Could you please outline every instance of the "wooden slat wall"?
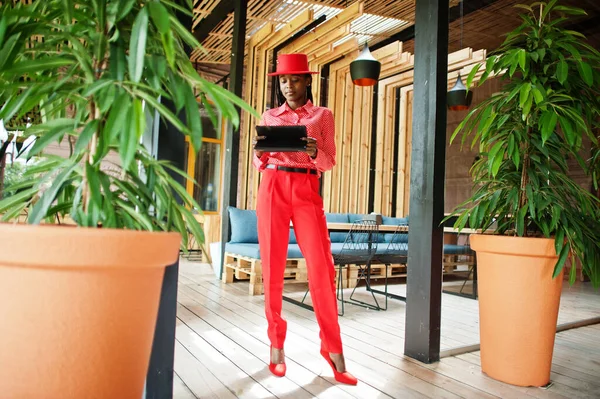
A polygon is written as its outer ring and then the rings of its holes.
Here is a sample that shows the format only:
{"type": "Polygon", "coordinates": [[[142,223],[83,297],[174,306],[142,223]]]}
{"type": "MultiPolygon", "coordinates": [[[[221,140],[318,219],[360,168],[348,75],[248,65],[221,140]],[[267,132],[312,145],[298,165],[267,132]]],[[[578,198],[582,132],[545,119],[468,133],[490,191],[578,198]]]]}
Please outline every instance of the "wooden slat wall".
{"type": "MultiPolygon", "coordinates": [[[[389,77],[380,80],[379,85],[377,124],[377,152],[376,169],[374,185],[374,199],[373,210],[384,215],[405,216],[408,212],[408,205],[410,178],[410,161],[412,130],[412,123],[413,67],[414,57],[403,57],[409,61],[405,63],[389,62],[398,64],[393,67],[381,66],[389,77]],[[394,154],[395,142],[395,123],[398,123],[399,130],[398,139],[398,152],[394,154]],[[394,209],[392,190],[396,182],[396,205],[394,209]],[[395,156],[398,160],[398,170],[395,172],[393,162],[395,156]],[[395,116],[396,104],[400,100],[399,115],[395,116]],[[400,88],[400,97],[395,98],[396,88],[400,88]]],[[[485,62],[486,50],[473,51],[469,47],[448,55],[449,68],[448,79],[448,88],[453,86],[459,73],[466,78],[474,65],[485,62]]],[[[477,75],[475,81],[479,79],[484,71],[480,70],[477,75]]]]}
{"type": "MultiPolygon", "coordinates": [[[[379,83],[377,115],[373,115],[373,89],[357,87],[352,84],[348,67],[358,54],[356,41],[349,44],[343,43],[333,48],[331,42],[315,41],[309,47],[302,43],[287,49],[307,51],[312,68],[320,69],[323,63],[342,56],[339,60],[331,64],[328,85],[328,106],[334,113],[336,128],[337,167],[323,175],[323,196],[325,210],[329,212],[367,213],[369,209],[368,192],[370,188],[371,142],[372,133],[376,135],[377,156],[375,162],[374,199],[373,210],[382,214],[402,216],[408,212],[408,190],[410,179],[410,161],[412,117],[412,89],[414,56],[402,51],[402,43],[393,43],[374,52],[374,56],[382,61],[382,78],[379,83]],[[372,117],[377,117],[377,131],[372,132],[372,117]],[[396,205],[393,209],[394,186],[396,190],[396,205]],[[397,101],[400,101],[400,113],[396,115],[397,101]],[[396,157],[399,161],[397,172],[394,167],[396,157]],[[397,122],[399,134],[397,138],[395,126],[397,122]],[[398,88],[401,88],[399,97],[395,96],[398,88]],[[395,154],[396,140],[399,148],[395,154]]],[[[249,52],[251,56],[246,75],[247,82],[258,82],[246,86],[246,96],[260,112],[264,112],[268,96],[266,74],[269,69],[269,52],[278,42],[273,34],[269,40],[258,40],[269,35],[261,32],[256,43],[252,42],[249,52]]],[[[240,163],[240,197],[239,206],[249,209],[255,209],[259,174],[252,165],[251,137],[258,121],[245,117],[242,138],[242,159],[240,163]]],[[[486,50],[463,49],[449,56],[448,86],[452,86],[459,71],[466,77],[472,66],[485,60],[486,50]]],[[[347,24],[347,17],[341,14],[340,26],[326,26],[327,32],[343,31],[347,24]]],[[[316,99],[321,89],[321,79],[314,79],[313,89],[316,99]]],[[[305,18],[290,25],[290,30],[309,21],[305,18]]],[[[355,12],[361,12],[358,6],[355,12]]],[[[331,35],[331,41],[337,40],[331,35]]],[[[264,28],[266,33],[271,28],[264,28]]]]}
{"type": "MultiPolygon", "coordinates": [[[[333,47],[333,43],[349,33],[351,21],[363,14],[364,2],[357,2],[315,29],[321,37],[317,40],[309,33],[280,50],[279,54],[302,51],[309,56],[310,67],[315,70],[320,70],[322,65],[345,55],[347,56],[341,61],[333,64],[331,79],[338,76],[336,67],[342,68],[344,72],[339,74],[340,79],[345,79],[349,69],[349,64],[358,54],[358,44],[355,38],[333,47]]],[[[273,49],[282,43],[290,36],[311,22],[314,18],[312,10],[306,10],[285,27],[274,33],[274,24],[268,24],[250,39],[248,45],[248,60],[246,64],[246,89],[243,97],[262,114],[266,109],[268,94],[268,82],[267,78],[273,49]]],[[[238,206],[248,209],[255,209],[260,175],[252,165],[252,139],[256,125],[260,122],[244,113],[240,141],[240,159],[239,170],[240,180],[238,186],[238,206]]],[[[313,95],[317,103],[321,87],[321,79],[313,79],[313,95]]],[[[351,127],[353,120],[336,120],[339,129],[346,124],[351,127]]],[[[326,172],[324,181],[331,186],[332,182],[332,175],[326,172]]],[[[335,115],[345,115],[341,108],[335,115]]],[[[345,96],[345,88],[337,94],[345,96]]],[[[349,90],[353,90],[353,84],[349,82],[349,90]]],[[[330,98],[335,98],[336,94],[330,92],[330,98]]],[[[340,176],[336,175],[334,179],[339,180],[340,176]]]]}
{"type": "MultiPolygon", "coordinates": [[[[323,175],[323,196],[325,210],[329,212],[367,213],[370,207],[368,202],[370,186],[375,187],[373,210],[386,215],[404,215],[408,209],[408,191],[410,155],[412,105],[412,88],[414,55],[403,51],[402,43],[396,42],[374,51],[373,55],[382,62],[382,71],[377,101],[378,115],[373,115],[373,88],[354,87],[349,74],[349,66],[359,53],[356,39],[344,42],[334,47],[334,43],[349,32],[351,22],[364,13],[364,2],[357,2],[332,18],[279,51],[278,53],[303,52],[308,55],[311,70],[320,70],[324,64],[337,60],[329,65],[328,96],[328,106],[334,113],[336,128],[337,167],[323,175]],[[375,181],[370,183],[371,151],[373,133],[376,137],[375,181]],[[372,133],[372,123],[374,116],[377,120],[377,130],[372,133]],[[394,170],[394,157],[399,159],[398,171],[394,170]],[[396,186],[396,208],[392,209],[394,192],[396,186]],[[400,100],[400,114],[396,115],[396,104],[400,100]],[[395,123],[399,124],[399,138],[395,133],[395,123]],[[398,152],[394,153],[397,139],[398,152]],[[398,87],[401,94],[396,98],[398,87]]],[[[245,99],[261,113],[265,111],[269,94],[269,82],[266,75],[270,71],[272,50],[288,37],[313,21],[313,11],[307,10],[277,32],[274,24],[267,24],[249,39],[247,51],[245,99]]],[[[248,209],[255,209],[260,175],[252,165],[251,139],[258,121],[244,113],[241,132],[238,195],[238,206],[248,209]]],[[[472,65],[485,60],[485,50],[474,52],[468,48],[449,55],[449,85],[453,84],[459,70],[466,77],[472,65]]],[[[322,79],[313,79],[313,95],[318,106],[320,96],[322,79]]]]}

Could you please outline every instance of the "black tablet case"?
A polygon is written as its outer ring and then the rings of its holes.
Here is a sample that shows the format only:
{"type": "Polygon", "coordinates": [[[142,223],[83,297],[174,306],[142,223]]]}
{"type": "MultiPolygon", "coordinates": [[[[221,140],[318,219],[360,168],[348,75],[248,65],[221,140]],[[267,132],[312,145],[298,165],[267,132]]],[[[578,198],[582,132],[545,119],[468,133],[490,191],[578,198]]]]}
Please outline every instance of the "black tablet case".
{"type": "Polygon", "coordinates": [[[301,139],[307,137],[307,133],[306,126],[302,125],[276,126],[268,126],[256,125],[257,136],[265,136],[266,138],[262,140],[258,140],[255,148],[256,150],[272,152],[287,152],[304,151],[307,142],[301,139]]]}

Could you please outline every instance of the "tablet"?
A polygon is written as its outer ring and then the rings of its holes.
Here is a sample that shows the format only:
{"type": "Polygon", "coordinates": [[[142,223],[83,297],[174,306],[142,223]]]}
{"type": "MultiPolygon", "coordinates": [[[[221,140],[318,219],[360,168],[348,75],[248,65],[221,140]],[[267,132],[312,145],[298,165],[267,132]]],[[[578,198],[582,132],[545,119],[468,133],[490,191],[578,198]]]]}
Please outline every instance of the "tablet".
{"type": "Polygon", "coordinates": [[[305,151],[306,141],[301,139],[307,137],[307,133],[306,126],[302,125],[268,126],[256,125],[257,136],[265,136],[266,138],[257,142],[255,149],[260,151],[275,152],[288,152],[305,151]]]}

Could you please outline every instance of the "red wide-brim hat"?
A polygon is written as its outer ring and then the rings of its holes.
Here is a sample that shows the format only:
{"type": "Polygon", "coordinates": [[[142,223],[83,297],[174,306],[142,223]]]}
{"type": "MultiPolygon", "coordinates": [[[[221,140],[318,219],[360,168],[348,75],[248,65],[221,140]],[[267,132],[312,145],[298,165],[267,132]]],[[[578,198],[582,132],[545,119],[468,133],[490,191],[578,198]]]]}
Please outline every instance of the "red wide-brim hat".
{"type": "Polygon", "coordinates": [[[318,74],[318,72],[312,71],[309,70],[307,54],[282,54],[277,57],[277,67],[275,72],[267,74],[268,76],[287,75],[295,75],[314,74],[318,74]]]}

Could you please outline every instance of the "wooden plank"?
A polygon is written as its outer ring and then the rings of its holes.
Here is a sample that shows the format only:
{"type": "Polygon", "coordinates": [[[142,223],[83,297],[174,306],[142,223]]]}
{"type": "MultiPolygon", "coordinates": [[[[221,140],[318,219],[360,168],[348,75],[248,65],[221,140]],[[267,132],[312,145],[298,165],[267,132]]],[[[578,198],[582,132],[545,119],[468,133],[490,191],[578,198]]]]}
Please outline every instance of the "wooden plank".
{"type": "MultiPolygon", "coordinates": [[[[348,52],[355,51],[358,49],[358,43],[356,37],[333,48],[332,51],[314,58],[309,63],[310,70],[318,71],[320,72],[323,64],[329,63],[339,57],[348,52]]],[[[315,105],[320,105],[320,95],[322,88],[323,80],[318,79],[317,83],[313,85],[313,96],[315,100],[315,105]]],[[[312,55],[309,54],[309,60],[312,55]]]]}
{"type": "Polygon", "coordinates": [[[414,68],[414,57],[408,53],[403,53],[399,59],[395,61],[382,65],[382,71],[381,69],[380,80],[391,76],[397,74],[410,70],[414,68]]]}
{"type": "Polygon", "coordinates": [[[300,30],[309,24],[313,21],[314,12],[313,9],[308,8],[300,14],[287,24],[275,32],[270,35],[267,40],[260,44],[259,47],[268,49],[272,49],[280,44],[287,39],[292,35],[300,30]]]}
{"type": "Polygon", "coordinates": [[[383,176],[383,168],[384,164],[382,151],[385,141],[385,113],[386,103],[385,105],[386,82],[380,80],[379,85],[379,89],[377,97],[378,105],[377,120],[376,145],[377,151],[375,172],[374,193],[374,198],[373,211],[377,213],[383,213],[382,204],[383,176]]]}
{"type": "Polygon", "coordinates": [[[197,396],[194,394],[192,392],[176,373],[174,373],[173,393],[173,397],[180,399],[197,399],[197,396]]]}
{"type": "Polygon", "coordinates": [[[271,34],[273,33],[274,29],[274,24],[270,23],[264,24],[264,26],[251,36],[248,42],[248,46],[254,47],[258,46],[262,44],[264,40],[268,39],[271,34]]]}
{"type": "Polygon", "coordinates": [[[354,86],[348,69],[344,69],[345,87],[345,92],[343,109],[345,110],[344,115],[344,128],[342,132],[342,155],[340,158],[341,165],[337,166],[341,168],[340,180],[339,212],[350,212],[350,190],[356,187],[350,185],[350,179],[351,171],[353,167],[352,162],[352,147],[354,127],[354,113],[356,112],[354,98],[354,86]]]}
{"type": "MultiPolygon", "coordinates": [[[[236,397],[213,373],[180,342],[177,340],[175,344],[175,360],[174,367],[176,374],[185,386],[192,394],[194,398],[202,398],[208,395],[215,398],[224,399],[234,399],[236,397]]],[[[174,389],[174,397],[178,398],[182,397],[178,389],[174,389]]],[[[183,323],[178,319],[178,330],[183,323]]]]}
{"type": "Polygon", "coordinates": [[[276,379],[272,378],[264,360],[257,357],[256,354],[246,349],[241,342],[236,342],[225,335],[215,327],[225,329],[234,327],[231,323],[211,312],[207,312],[204,308],[191,301],[184,298],[178,309],[181,318],[186,324],[197,336],[196,341],[203,340],[228,361],[237,365],[243,373],[247,375],[246,383],[238,385],[245,388],[235,393],[249,396],[248,389],[250,385],[254,394],[255,387],[260,391],[266,391],[276,397],[283,397],[292,392],[299,398],[309,398],[313,397],[310,393],[287,378],[276,379]],[[202,318],[197,316],[202,314],[202,318]]]}
{"type": "Polygon", "coordinates": [[[473,51],[469,58],[462,59],[455,62],[449,63],[449,69],[448,67],[449,72],[452,71],[469,66],[469,70],[476,64],[481,63],[485,64],[487,53],[485,49],[481,49],[483,50],[473,51]]]}
{"type": "Polygon", "coordinates": [[[341,177],[342,173],[340,161],[344,149],[343,144],[345,120],[344,114],[345,116],[344,100],[346,93],[345,76],[346,72],[343,70],[336,70],[335,77],[336,90],[334,115],[336,128],[336,133],[335,137],[337,156],[336,155],[337,166],[331,170],[332,180],[332,188],[330,208],[330,212],[339,212],[340,198],[341,177]]]}
{"type": "Polygon", "coordinates": [[[358,40],[355,38],[345,41],[337,46],[333,47],[332,51],[314,59],[314,62],[321,64],[325,64],[330,62],[348,53],[352,53],[355,54],[358,49],[358,40]]]}
{"type": "Polygon", "coordinates": [[[382,200],[382,212],[384,215],[388,215],[392,214],[392,198],[391,194],[392,188],[392,183],[394,176],[394,154],[395,132],[394,126],[396,103],[395,95],[396,89],[395,87],[387,86],[385,94],[385,131],[383,151],[383,169],[382,200]]]}
{"type": "MultiPolygon", "coordinates": [[[[238,396],[244,392],[244,388],[250,384],[254,384],[254,380],[236,366],[237,365],[229,360],[204,340],[198,339],[198,335],[187,325],[182,323],[177,328],[177,339],[196,359],[200,360],[221,383],[238,396]]],[[[269,397],[271,393],[261,386],[257,384],[255,390],[265,397],[269,397]]],[[[181,306],[179,306],[177,311],[181,311],[181,306]]],[[[189,320],[186,316],[183,321],[189,320]]]]}
{"type": "MultiPolygon", "coordinates": [[[[407,140],[405,156],[405,182],[410,182],[410,171],[412,148],[412,128],[413,112],[412,114],[413,106],[413,97],[414,91],[410,90],[408,93],[408,109],[407,132],[406,134],[407,140]]],[[[406,184],[406,188],[404,192],[404,203],[403,212],[400,214],[403,216],[409,215],[410,184],[406,184]]]]}
{"type": "Polygon", "coordinates": [[[374,133],[372,130],[373,106],[373,87],[363,88],[363,104],[361,118],[361,133],[359,153],[359,181],[358,185],[359,199],[357,213],[367,213],[369,208],[368,199],[369,184],[371,164],[371,138],[374,133]]]}
{"type": "Polygon", "coordinates": [[[404,210],[405,193],[407,186],[406,182],[410,180],[405,180],[406,172],[406,154],[407,132],[408,128],[407,124],[409,119],[408,112],[408,96],[406,88],[402,88],[400,92],[400,105],[398,118],[399,132],[398,141],[399,139],[398,151],[396,155],[398,162],[397,176],[396,177],[397,181],[396,204],[395,215],[399,217],[404,216],[403,208],[404,210]]]}
{"type": "MultiPolygon", "coordinates": [[[[594,373],[593,368],[580,372],[553,363],[552,380],[556,383],[547,389],[515,387],[495,381],[480,373],[478,352],[457,356],[458,361],[443,359],[440,363],[426,365],[404,357],[402,353],[405,307],[403,303],[391,301],[386,312],[374,312],[355,306],[346,306],[346,316],[339,318],[348,369],[360,379],[359,387],[348,387],[336,384],[331,377],[331,373],[318,354],[319,345],[318,326],[313,313],[284,302],[284,313],[289,326],[286,344],[288,374],[285,378],[318,398],[384,397],[450,397],[479,398],[512,397],[565,398],[596,397],[599,375],[594,373]]],[[[208,342],[215,351],[192,360],[202,365],[211,360],[215,365],[233,363],[247,375],[249,370],[237,362],[245,362],[244,351],[254,354],[261,362],[251,361],[259,368],[256,380],[248,379],[244,390],[259,384],[264,388],[267,383],[262,377],[268,357],[268,342],[263,297],[247,297],[247,283],[241,283],[222,285],[215,280],[211,267],[206,264],[181,262],[179,302],[205,322],[193,326],[199,346],[208,342]],[[210,333],[213,337],[208,341],[201,337],[210,333]],[[204,358],[215,353],[215,360],[204,358]]],[[[442,342],[450,340],[462,333],[466,344],[478,342],[478,314],[476,301],[444,294],[442,313],[442,342]]],[[[595,346],[600,329],[597,325],[567,331],[557,334],[555,349],[561,347],[561,364],[567,352],[576,361],[583,357],[579,354],[589,346],[591,354],[598,350],[595,346]]],[[[560,314],[575,315],[583,308],[597,314],[600,309],[599,293],[586,284],[564,285],[560,314]]],[[[180,370],[176,349],[176,370],[188,386],[203,386],[205,381],[190,381],[180,370]]],[[[294,286],[285,295],[303,295],[304,287],[294,286]]],[[[399,294],[405,285],[390,285],[390,289],[399,294]]],[[[278,384],[291,384],[287,381],[268,376],[278,384]]],[[[360,288],[355,293],[365,299],[364,289],[360,288]]],[[[216,368],[204,366],[205,370],[219,374],[216,368]]],[[[193,363],[188,363],[185,367],[194,368],[193,363]]],[[[221,386],[226,385],[212,375],[221,386]]],[[[277,396],[269,389],[269,397],[277,396]]],[[[211,396],[205,389],[202,396],[211,396]]]]}
{"type": "Polygon", "coordinates": [[[366,90],[359,86],[353,86],[353,99],[354,103],[353,107],[352,126],[352,133],[350,142],[352,158],[353,161],[350,170],[348,197],[348,207],[347,212],[360,213],[358,203],[359,198],[360,166],[361,159],[363,154],[361,150],[361,138],[363,134],[362,127],[362,111],[364,107],[363,94],[366,90]]]}
{"type": "Polygon", "coordinates": [[[328,46],[350,34],[350,24],[346,24],[336,29],[324,36],[313,37],[315,38],[303,48],[296,52],[302,52],[308,54],[321,51],[327,48],[328,46]]]}
{"type": "MultiPolygon", "coordinates": [[[[324,208],[325,212],[330,212],[331,206],[332,193],[333,181],[332,177],[333,171],[337,166],[337,147],[336,149],[336,166],[334,166],[333,170],[327,172],[322,175],[322,196],[324,204],[324,208]]],[[[328,101],[327,105],[334,113],[335,111],[336,71],[330,69],[329,78],[326,84],[328,85],[328,101]]],[[[334,122],[335,120],[335,112],[334,114],[334,122]]],[[[337,132],[337,125],[336,130],[337,132]]]]}
{"type": "Polygon", "coordinates": [[[403,43],[399,41],[396,41],[376,50],[372,51],[373,57],[383,63],[382,60],[387,57],[397,55],[402,53],[402,49],[403,43]]]}
{"type": "Polygon", "coordinates": [[[473,49],[469,47],[467,47],[452,53],[448,54],[448,65],[451,65],[462,61],[471,59],[473,53],[473,49]]]}
{"type": "Polygon", "coordinates": [[[320,38],[324,38],[334,30],[352,21],[363,14],[364,6],[364,1],[358,1],[349,6],[343,11],[319,26],[312,31],[307,33],[297,40],[282,49],[282,53],[288,53],[303,52],[304,49],[316,40],[320,38]]]}

